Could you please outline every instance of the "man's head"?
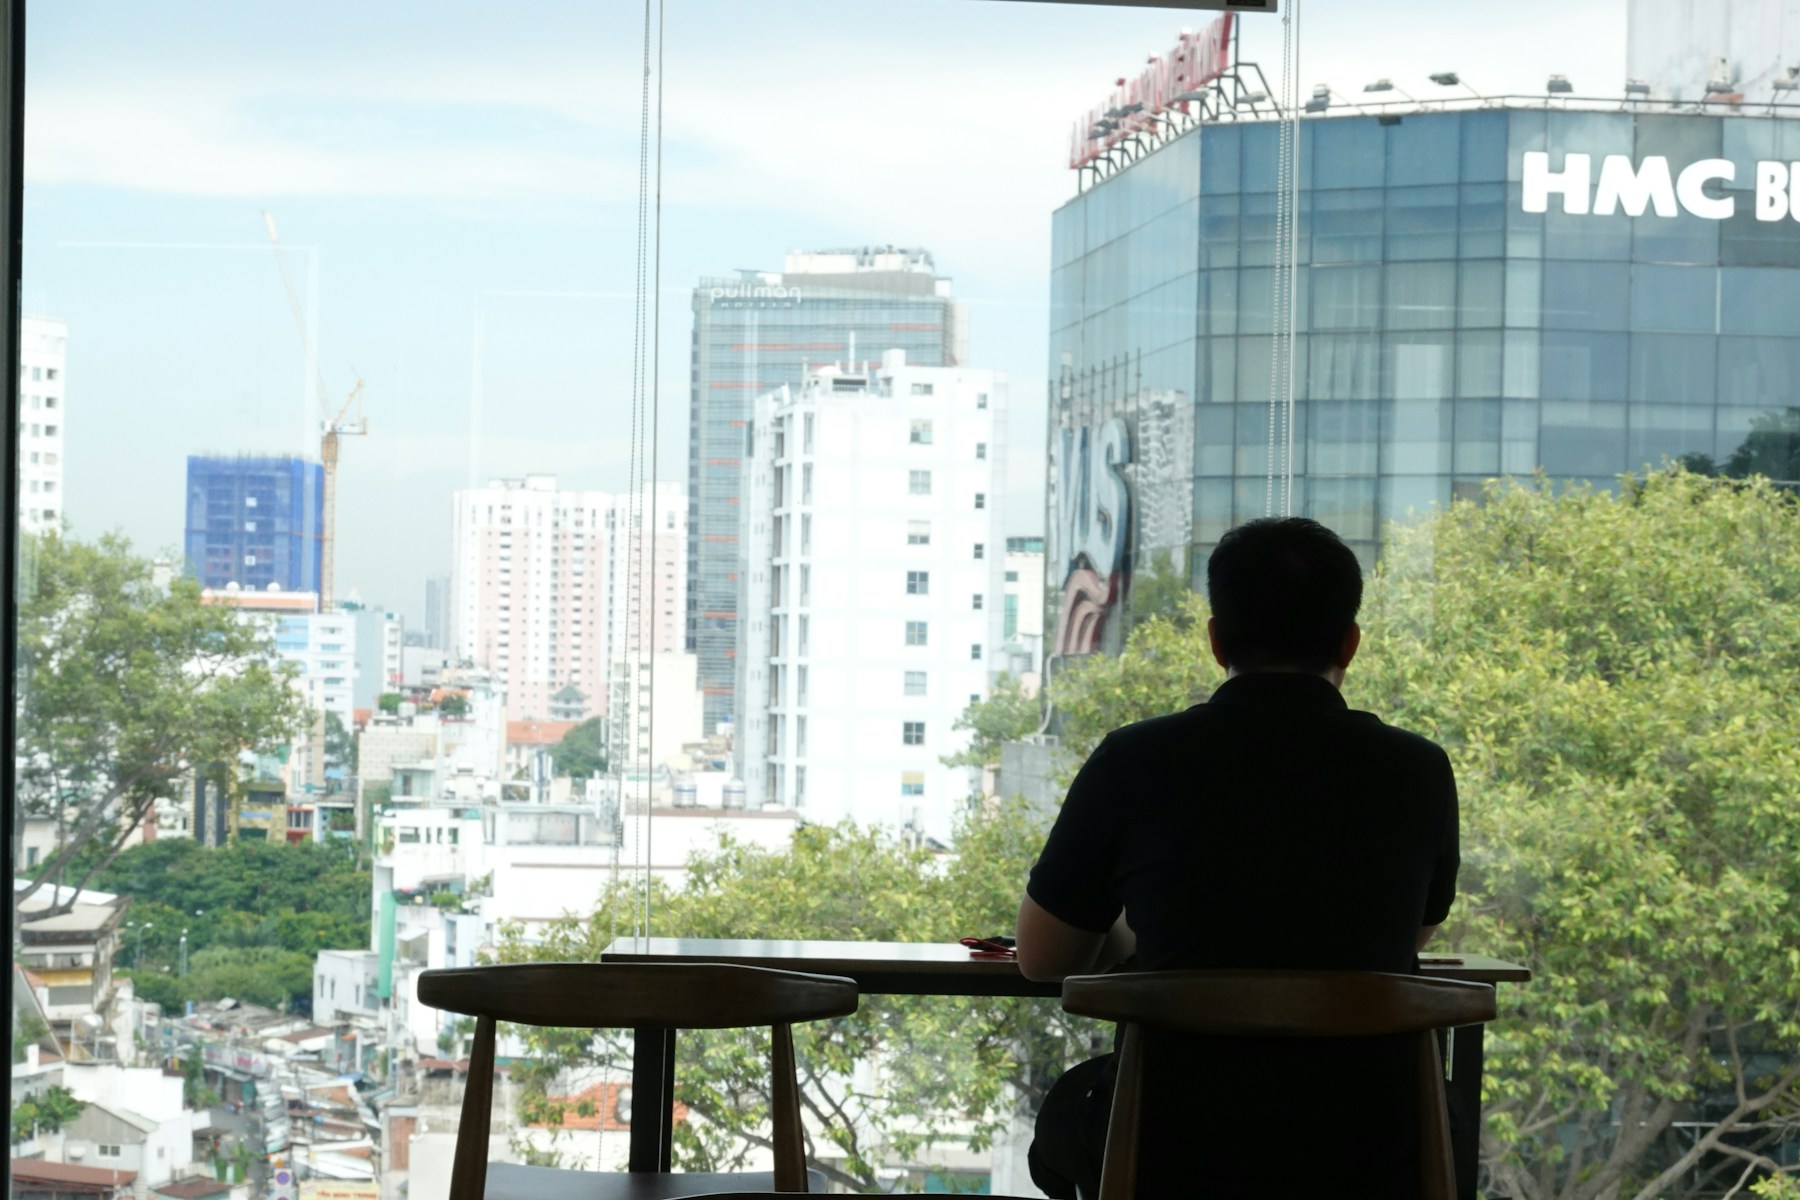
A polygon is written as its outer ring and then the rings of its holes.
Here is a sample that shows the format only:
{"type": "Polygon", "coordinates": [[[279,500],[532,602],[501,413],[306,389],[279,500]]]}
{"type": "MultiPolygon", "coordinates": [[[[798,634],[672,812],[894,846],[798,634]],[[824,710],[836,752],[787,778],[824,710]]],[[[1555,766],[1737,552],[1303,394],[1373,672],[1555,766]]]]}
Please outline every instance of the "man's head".
{"type": "Polygon", "coordinates": [[[1215,658],[1229,671],[1296,671],[1334,675],[1350,664],[1361,635],[1355,620],[1362,594],[1361,568],[1352,551],[1328,528],[1305,518],[1266,518],[1249,522],[1227,532],[1211,555],[1208,566],[1208,593],[1213,616],[1209,626],[1215,658]]]}

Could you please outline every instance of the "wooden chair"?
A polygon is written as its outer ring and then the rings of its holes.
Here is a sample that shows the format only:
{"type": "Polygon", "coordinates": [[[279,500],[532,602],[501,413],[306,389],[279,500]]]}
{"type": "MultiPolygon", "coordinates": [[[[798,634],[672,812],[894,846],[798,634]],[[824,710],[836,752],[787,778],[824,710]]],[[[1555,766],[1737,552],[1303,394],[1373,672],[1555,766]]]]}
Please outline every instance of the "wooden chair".
{"type": "Polygon", "coordinates": [[[1144,1066],[1144,1028],[1199,1035],[1251,1037],[1347,1038],[1416,1033],[1420,1152],[1419,1170],[1424,1200],[1451,1200],[1455,1193],[1442,1064],[1435,1031],[1442,1028],[1487,1022],[1497,1014],[1492,985],[1385,973],[1260,970],[1203,970],[1133,973],[1072,977],[1064,981],[1063,1008],[1070,1013],[1118,1022],[1124,1027],[1098,1200],[1132,1200],[1136,1190],[1144,1066]]]}
{"type": "Polygon", "coordinates": [[[726,1189],[805,1193],[808,1189],[791,1023],[847,1015],[858,1008],[858,986],[846,978],[732,965],[552,963],[425,971],[418,977],[418,1000],[439,1009],[477,1018],[451,1178],[450,1200],[574,1200],[648,1200],[713,1193],[726,1189]],[[564,1028],[651,1028],[671,1030],[772,1026],[772,1115],[775,1172],[730,1174],[572,1171],[487,1162],[495,1067],[496,1024],[500,1021],[564,1028]]]}

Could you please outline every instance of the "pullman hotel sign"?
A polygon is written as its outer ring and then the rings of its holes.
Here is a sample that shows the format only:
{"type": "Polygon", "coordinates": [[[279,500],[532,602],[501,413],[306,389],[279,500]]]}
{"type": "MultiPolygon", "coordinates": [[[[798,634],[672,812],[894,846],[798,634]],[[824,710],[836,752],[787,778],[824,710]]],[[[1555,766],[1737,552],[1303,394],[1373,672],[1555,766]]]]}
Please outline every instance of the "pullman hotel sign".
{"type": "Polygon", "coordinates": [[[1165,55],[1151,55],[1146,69],[1134,79],[1119,78],[1107,101],[1091,110],[1072,127],[1069,167],[1076,170],[1093,162],[1134,134],[1149,131],[1159,115],[1171,110],[1187,112],[1188,102],[1177,98],[1202,89],[1222,77],[1230,68],[1230,50],[1235,14],[1228,11],[1199,33],[1182,32],[1179,43],[1165,55]]]}
{"type": "Polygon", "coordinates": [[[1701,219],[1728,220],[1737,215],[1738,197],[1721,189],[1728,185],[1753,191],[1753,210],[1756,221],[1800,220],[1800,162],[1766,160],[1755,163],[1750,180],[1738,180],[1738,164],[1728,159],[1700,159],[1676,171],[1664,156],[1648,156],[1635,164],[1628,155],[1604,155],[1596,168],[1593,155],[1567,152],[1558,170],[1551,169],[1549,153],[1536,151],[1522,155],[1522,209],[1530,213],[1547,213],[1552,195],[1560,197],[1562,213],[1577,215],[1611,215],[1675,217],[1680,211],[1701,219]]]}
{"type": "Polygon", "coordinates": [[[1106,620],[1122,595],[1126,574],[1126,541],[1130,517],[1130,497],[1123,466],[1131,460],[1130,435],[1124,419],[1113,417],[1094,427],[1064,428],[1059,431],[1055,552],[1062,566],[1062,596],[1051,646],[1052,654],[1091,654],[1099,651],[1106,620]]]}

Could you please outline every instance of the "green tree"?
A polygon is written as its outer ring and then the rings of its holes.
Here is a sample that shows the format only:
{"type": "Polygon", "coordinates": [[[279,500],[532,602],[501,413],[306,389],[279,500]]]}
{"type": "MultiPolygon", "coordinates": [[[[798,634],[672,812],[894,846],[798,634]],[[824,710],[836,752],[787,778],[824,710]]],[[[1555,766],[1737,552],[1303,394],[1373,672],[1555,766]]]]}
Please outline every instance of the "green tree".
{"type": "Polygon", "coordinates": [[[210,1000],[228,997],[277,1009],[289,1009],[307,1002],[311,996],[314,956],[267,946],[240,947],[226,946],[205,949],[190,955],[190,972],[181,983],[188,999],[210,1000]]]}
{"type": "Polygon", "coordinates": [[[347,775],[354,776],[358,768],[358,744],[354,733],[344,725],[342,718],[336,712],[325,712],[325,756],[327,767],[339,769],[347,775]]]}
{"type": "Polygon", "coordinates": [[[601,718],[591,718],[569,729],[551,751],[554,771],[557,775],[579,779],[606,772],[608,768],[601,718]]]}
{"type": "Polygon", "coordinates": [[[459,692],[448,692],[438,701],[437,710],[441,716],[450,719],[460,719],[465,718],[469,715],[470,707],[466,694],[459,692]]]}
{"type": "Polygon", "coordinates": [[[963,751],[942,758],[946,766],[984,767],[999,763],[1001,745],[1023,738],[1038,730],[1041,722],[1041,700],[1034,694],[1026,695],[1019,680],[1003,671],[994,679],[988,696],[969,705],[953,726],[955,730],[972,732],[971,742],[963,751]]]}
{"type": "Polygon", "coordinates": [[[11,1144],[16,1147],[40,1133],[55,1133],[79,1116],[86,1106],[85,1102],[78,1100],[70,1090],[58,1085],[19,1101],[12,1107],[11,1130],[11,1144]]]}
{"type": "Polygon", "coordinates": [[[29,570],[22,573],[17,633],[23,699],[18,720],[19,806],[25,814],[49,817],[57,824],[56,847],[33,882],[14,893],[14,908],[50,881],[81,887],[112,862],[160,799],[176,795],[192,764],[235,762],[244,751],[268,748],[302,728],[305,707],[289,683],[292,669],[275,661],[272,630],[222,605],[203,604],[197,583],[182,578],[160,587],[147,560],[135,556],[125,540],[112,534],[87,544],[51,533],[29,547],[29,570]]]}
{"type": "Polygon", "coordinates": [[[383,713],[390,716],[398,714],[399,707],[405,698],[399,693],[390,692],[380,694],[377,699],[377,708],[383,713]]]}
{"type": "MultiPolygon", "coordinates": [[[[690,860],[686,887],[678,894],[654,885],[651,905],[658,934],[704,937],[785,937],[950,941],[969,932],[991,933],[1010,928],[1025,868],[1044,831],[1018,806],[1006,805],[977,816],[961,835],[988,860],[968,855],[952,863],[868,829],[802,827],[785,851],[772,851],[722,838],[715,848],[690,860]]],[[[1001,1105],[1007,1082],[1032,1083],[1018,1061],[1022,1046],[1057,1041],[1042,1031],[1043,1022],[1066,1023],[1052,1003],[870,995],[853,1017],[795,1027],[811,1155],[829,1144],[844,1161],[828,1170],[835,1183],[860,1191],[877,1184],[876,1167],[924,1154],[941,1141],[984,1148],[1008,1114],[1001,1105]],[[879,1062],[884,1076],[878,1095],[863,1094],[851,1085],[857,1066],[879,1062]]],[[[768,1094],[766,1032],[717,1031],[682,1034],[675,1095],[696,1117],[675,1130],[676,1155],[686,1170],[723,1170],[737,1168],[754,1148],[767,1145],[768,1094]]],[[[564,1070],[581,1063],[629,1064],[629,1049],[620,1038],[590,1039],[584,1030],[532,1032],[530,1060],[515,1067],[524,1119],[556,1125],[562,1116],[553,1091],[564,1070]]],[[[629,933],[641,894],[623,887],[603,898],[593,914],[559,921],[544,938],[528,943],[517,929],[505,931],[499,953],[503,961],[591,959],[616,934],[629,933]]]]}
{"type": "MultiPolygon", "coordinates": [[[[1765,480],[1711,481],[1678,468],[1624,481],[1618,493],[1493,483],[1481,504],[1459,503],[1432,519],[1390,529],[1385,558],[1366,584],[1363,651],[1345,683],[1349,702],[1441,742],[1455,761],[1462,797],[1463,871],[1446,947],[1509,957],[1534,969],[1533,983],[1501,988],[1502,1017],[1489,1031],[1483,1155],[1498,1192],[1526,1200],[1647,1200],[1721,1194],[1743,1175],[1777,1169],[1771,1147],[1800,1130],[1800,714],[1792,700],[1800,650],[1800,511],[1765,480]]],[[[1089,661],[1052,685],[1070,749],[1079,758],[1112,726],[1200,700],[1220,676],[1207,655],[1203,625],[1152,621],[1137,630],[1121,659],[1089,661]]]]}
{"type": "Polygon", "coordinates": [[[1179,624],[1191,618],[1186,599],[1191,592],[1186,553],[1163,549],[1150,552],[1139,565],[1132,578],[1125,606],[1131,629],[1154,617],[1168,618],[1179,624]]]}

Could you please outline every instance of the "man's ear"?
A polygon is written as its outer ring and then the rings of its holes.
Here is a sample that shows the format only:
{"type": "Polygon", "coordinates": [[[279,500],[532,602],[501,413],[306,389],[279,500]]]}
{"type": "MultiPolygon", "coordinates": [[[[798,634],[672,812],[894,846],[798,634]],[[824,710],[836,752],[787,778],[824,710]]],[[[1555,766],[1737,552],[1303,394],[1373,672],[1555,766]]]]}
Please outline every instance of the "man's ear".
{"type": "Polygon", "coordinates": [[[1217,628],[1216,617],[1209,617],[1207,621],[1207,631],[1211,653],[1216,663],[1223,669],[1228,672],[1232,669],[1223,650],[1217,628]]]}
{"type": "Polygon", "coordinates": [[[1352,622],[1346,632],[1339,649],[1336,664],[1341,669],[1347,668],[1354,658],[1360,646],[1361,636],[1361,628],[1357,623],[1352,622]]]}

